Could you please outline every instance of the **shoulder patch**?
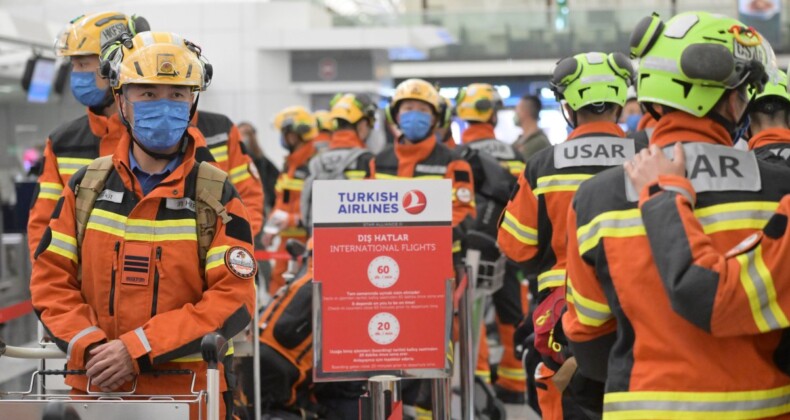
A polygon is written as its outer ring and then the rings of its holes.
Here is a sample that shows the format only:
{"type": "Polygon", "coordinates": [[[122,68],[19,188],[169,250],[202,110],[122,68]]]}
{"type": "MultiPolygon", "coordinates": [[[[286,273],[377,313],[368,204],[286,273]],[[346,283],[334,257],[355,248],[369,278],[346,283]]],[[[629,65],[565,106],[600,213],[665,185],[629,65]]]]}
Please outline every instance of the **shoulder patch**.
{"type": "Polygon", "coordinates": [[[254,277],[257,271],[257,265],[251,253],[242,247],[234,246],[227,250],[225,254],[225,263],[228,269],[236,276],[243,279],[249,279],[254,277]]]}

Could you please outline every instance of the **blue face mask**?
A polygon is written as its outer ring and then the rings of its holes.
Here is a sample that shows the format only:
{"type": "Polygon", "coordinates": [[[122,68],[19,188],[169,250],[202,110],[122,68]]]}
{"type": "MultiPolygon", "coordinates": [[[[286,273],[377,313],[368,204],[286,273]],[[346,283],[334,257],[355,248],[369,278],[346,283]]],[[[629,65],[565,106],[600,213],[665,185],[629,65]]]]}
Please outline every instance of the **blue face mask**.
{"type": "Polygon", "coordinates": [[[165,152],[179,143],[188,127],[190,116],[190,102],[176,101],[165,99],[160,99],[152,101],[139,101],[133,103],[134,118],[133,133],[136,139],[146,148],[154,152],[165,152]]]}
{"type": "Polygon", "coordinates": [[[626,120],[627,131],[633,133],[637,131],[637,127],[639,122],[641,119],[641,115],[639,114],[633,114],[629,116],[628,116],[626,120]]]}
{"type": "Polygon", "coordinates": [[[414,143],[420,142],[424,140],[429,136],[432,125],[432,116],[427,113],[419,111],[407,111],[399,115],[399,127],[404,136],[411,142],[414,143]]]}
{"type": "Polygon", "coordinates": [[[95,72],[87,71],[89,72],[72,72],[70,78],[71,90],[75,98],[82,104],[88,107],[94,107],[102,104],[107,96],[107,90],[99,89],[96,84],[96,76],[95,72]]]}

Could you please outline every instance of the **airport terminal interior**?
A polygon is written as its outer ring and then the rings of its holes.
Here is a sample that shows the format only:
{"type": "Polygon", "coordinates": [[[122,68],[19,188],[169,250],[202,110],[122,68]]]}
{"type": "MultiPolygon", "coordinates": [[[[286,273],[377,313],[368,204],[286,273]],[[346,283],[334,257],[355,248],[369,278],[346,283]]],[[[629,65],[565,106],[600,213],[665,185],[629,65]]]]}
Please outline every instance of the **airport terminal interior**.
{"type": "Polygon", "coordinates": [[[790,103],[786,71],[790,62],[790,0],[0,0],[0,420],[89,419],[464,419],[789,418],[790,409],[790,244],[785,245],[790,188],[790,103]]]}

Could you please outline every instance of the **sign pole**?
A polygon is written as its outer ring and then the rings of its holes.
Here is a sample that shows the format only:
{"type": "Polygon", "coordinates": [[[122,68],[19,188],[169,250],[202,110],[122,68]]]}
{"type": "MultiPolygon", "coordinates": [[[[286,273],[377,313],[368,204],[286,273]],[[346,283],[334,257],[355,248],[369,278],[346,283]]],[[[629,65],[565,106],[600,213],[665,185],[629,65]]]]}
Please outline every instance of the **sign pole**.
{"type": "Polygon", "coordinates": [[[372,420],[402,419],[402,406],[400,390],[400,378],[392,375],[380,375],[372,377],[368,380],[368,386],[371,400],[371,404],[373,415],[372,420]]]}
{"type": "Polygon", "coordinates": [[[473,357],[475,353],[473,346],[474,345],[472,316],[474,295],[474,281],[477,262],[470,262],[467,257],[467,280],[464,285],[464,289],[459,302],[459,329],[461,389],[461,420],[474,420],[474,370],[476,361],[473,357]]]}
{"type": "Polygon", "coordinates": [[[451,420],[451,378],[437,378],[432,380],[432,409],[433,420],[451,420]]]}

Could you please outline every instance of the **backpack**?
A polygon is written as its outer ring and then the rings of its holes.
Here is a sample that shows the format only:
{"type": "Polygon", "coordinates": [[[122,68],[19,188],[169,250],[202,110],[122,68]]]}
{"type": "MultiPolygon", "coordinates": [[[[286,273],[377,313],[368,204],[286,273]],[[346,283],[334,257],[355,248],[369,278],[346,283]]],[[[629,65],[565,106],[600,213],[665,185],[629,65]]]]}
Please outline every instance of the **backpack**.
{"type": "Polygon", "coordinates": [[[311,159],[308,165],[309,171],[309,176],[305,182],[301,196],[302,200],[300,209],[302,218],[303,225],[310,229],[312,221],[312,183],[316,180],[342,180],[349,179],[344,172],[361,157],[366,154],[371,154],[371,152],[363,148],[351,148],[349,149],[334,149],[325,151],[311,159]]]}
{"type": "Polygon", "coordinates": [[[274,298],[261,315],[259,340],[260,345],[261,399],[263,408],[308,408],[313,363],[312,342],[312,274],[306,274],[297,280],[289,282],[275,294],[274,298]]]}
{"type": "MultiPolygon", "coordinates": [[[[207,162],[200,162],[196,182],[196,216],[198,240],[198,250],[201,266],[204,267],[207,252],[215,235],[216,218],[220,217],[224,223],[228,223],[231,219],[226,210],[219,200],[222,194],[227,175],[226,173],[207,162]]],[[[109,173],[113,170],[112,155],[108,155],[95,160],[88,165],[85,175],[77,187],[75,193],[75,207],[77,231],[77,248],[80,249],[89,217],[98,197],[102,192],[109,173]]]]}

